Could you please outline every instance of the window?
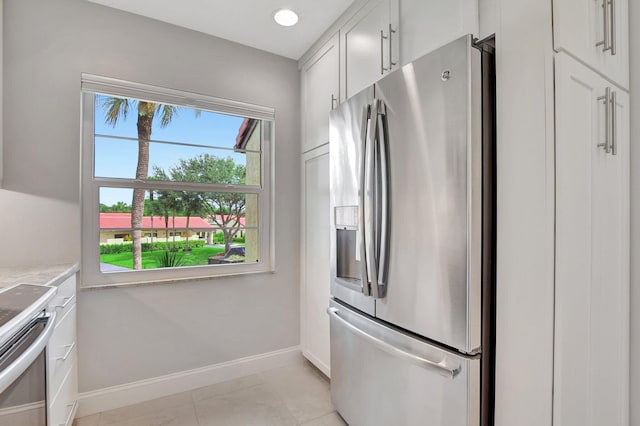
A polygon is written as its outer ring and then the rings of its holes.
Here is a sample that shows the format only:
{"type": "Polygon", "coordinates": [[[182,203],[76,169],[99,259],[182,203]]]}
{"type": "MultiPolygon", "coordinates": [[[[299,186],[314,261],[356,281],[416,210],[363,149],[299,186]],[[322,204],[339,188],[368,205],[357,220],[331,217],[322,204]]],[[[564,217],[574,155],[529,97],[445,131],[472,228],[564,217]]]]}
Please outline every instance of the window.
{"type": "Polygon", "coordinates": [[[271,179],[271,155],[274,109],[179,91],[83,74],[82,90],[83,178],[82,192],[83,218],[83,265],[85,286],[94,286],[201,278],[272,270],[271,179]]]}

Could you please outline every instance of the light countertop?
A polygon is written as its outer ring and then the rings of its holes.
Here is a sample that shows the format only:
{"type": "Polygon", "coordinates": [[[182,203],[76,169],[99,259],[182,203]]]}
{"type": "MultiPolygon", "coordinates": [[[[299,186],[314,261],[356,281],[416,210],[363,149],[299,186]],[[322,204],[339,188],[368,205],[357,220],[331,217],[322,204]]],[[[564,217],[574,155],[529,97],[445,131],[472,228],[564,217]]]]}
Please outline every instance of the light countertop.
{"type": "Polygon", "coordinates": [[[0,288],[8,287],[19,283],[34,284],[56,286],[60,284],[69,277],[79,271],[79,263],[73,264],[64,264],[54,265],[32,266],[4,267],[0,267],[0,288]]]}

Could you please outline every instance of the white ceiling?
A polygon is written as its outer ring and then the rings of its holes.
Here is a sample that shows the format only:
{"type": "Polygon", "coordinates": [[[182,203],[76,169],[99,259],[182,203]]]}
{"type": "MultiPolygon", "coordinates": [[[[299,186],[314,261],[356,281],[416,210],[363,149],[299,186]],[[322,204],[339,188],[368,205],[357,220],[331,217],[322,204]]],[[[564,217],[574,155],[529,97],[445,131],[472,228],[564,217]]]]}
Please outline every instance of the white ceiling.
{"type": "Polygon", "coordinates": [[[351,4],[355,0],[178,0],[89,0],[89,1],[188,28],[294,59],[299,59],[307,50],[351,4]],[[274,22],[272,13],[281,8],[290,8],[299,14],[299,23],[292,27],[282,27],[274,22]]]}

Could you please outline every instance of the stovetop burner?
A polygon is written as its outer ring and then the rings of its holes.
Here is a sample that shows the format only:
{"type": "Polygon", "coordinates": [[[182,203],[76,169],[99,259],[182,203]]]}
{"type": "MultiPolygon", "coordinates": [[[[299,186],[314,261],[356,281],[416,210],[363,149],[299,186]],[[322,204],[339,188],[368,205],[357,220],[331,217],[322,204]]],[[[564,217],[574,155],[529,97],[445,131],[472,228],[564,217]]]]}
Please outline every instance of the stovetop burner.
{"type": "Polygon", "coordinates": [[[36,285],[22,284],[8,289],[0,293],[0,328],[35,302],[51,289],[49,287],[36,285]]]}

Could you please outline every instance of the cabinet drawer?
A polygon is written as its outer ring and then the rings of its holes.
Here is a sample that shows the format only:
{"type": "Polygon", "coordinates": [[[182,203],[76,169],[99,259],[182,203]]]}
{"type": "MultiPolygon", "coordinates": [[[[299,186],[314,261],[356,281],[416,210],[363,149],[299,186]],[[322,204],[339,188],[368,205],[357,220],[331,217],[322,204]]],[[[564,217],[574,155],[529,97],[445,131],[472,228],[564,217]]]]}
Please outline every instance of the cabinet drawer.
{"type": "Polygon", "coordinates": [[[49,426],[71,426],[77,409],[77,367],[74,365],[67,374],[58,392],[49,405],[49,426]]]}
{"type": "Polygon", "coordinates": [[[76,278],[74,274],[59,285],[57,293],[49,304],[49,311],[55,311],[59,322],[67,313],[75,302],[76,288],[76,278]]]}
{"type": "Polygon", "coordinates": [[[49,383],[50,395],[55,394],[64,378],[72,365],[76,363],[76,350],[75,346],[76,338],[76,314],[75,303],[69,307],[69,312],[59,320],[47,347],[47,366],[49,383]]]}

